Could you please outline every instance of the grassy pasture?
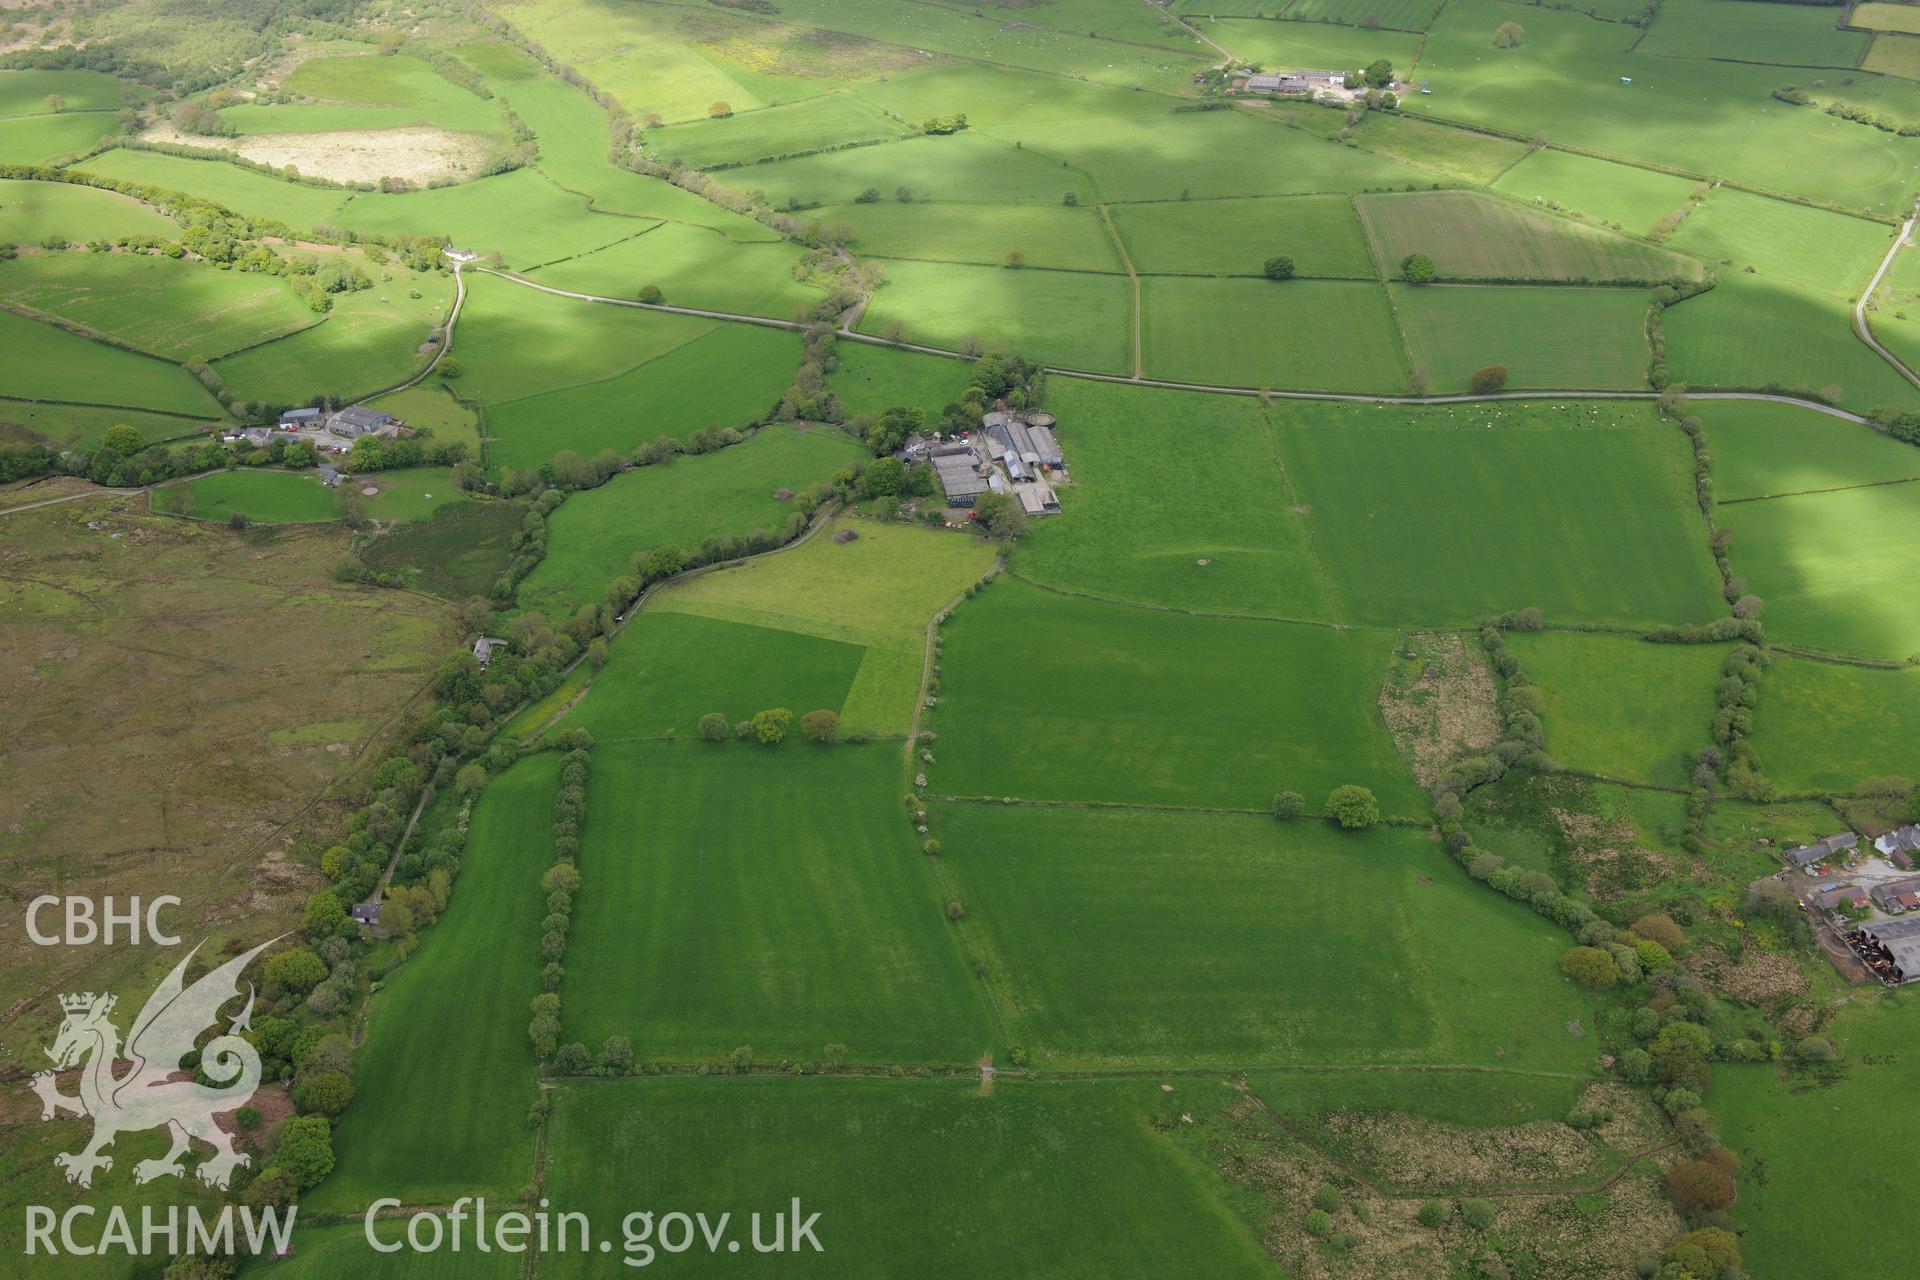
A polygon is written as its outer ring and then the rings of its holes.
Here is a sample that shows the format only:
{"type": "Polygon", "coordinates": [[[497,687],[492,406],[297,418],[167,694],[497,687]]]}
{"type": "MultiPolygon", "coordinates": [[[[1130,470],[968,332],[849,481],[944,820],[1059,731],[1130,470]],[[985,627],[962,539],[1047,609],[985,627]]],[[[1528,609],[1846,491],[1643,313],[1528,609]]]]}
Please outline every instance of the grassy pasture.
{"type": "Polygon", "coordinates": [[[646,132],[646,144],[651,152],[669,161],[676,160],[696,168],[715,168],[853,143],[883,142],[908,135],[910,128],[851,94],[831,93],[802,101],[746,111],[726,118],[695,121],[646,132]]]}
{"type": "Polygon", "coordinates": [[[1085,172],[1104,201],[1128,201],[1178,198],[1185,192],[1193,198],[1349,192],[1402,186],[1409,182],[1431,182],[1430,176],[1400,163],[1327,141],[1242,110],[1175,113],[1162,117],[1130,116],[1061,124],[1009,124],[996,127],[995,135],[1022,142],[1025,150],[1059,160],[1085,172]]]}
{"type": "Polygon", "coordinates": [[[1644,328],[1648,294],[1641,289],[1478,285],[1420,286],[1392,285],[1391,293],[1412,366],[1427,369],[1432,392],[1465,392],[1475,369],[1499,363],[1509,368],[1509,386],[1516,389],[1644,389],[1649,357],[1644,328]]]}
{"type": "Polygon", "coordinates": [[[204,413],[194,418],[134,410],[7,400],[0,400],[0,443],[18,440],[37,440],[66,447],[95,447],[107,428],[117,424],[133,426],[148,443],[194,433],[217,418],[218,408],[210,403],[204,413]]]}
{"type": "Polygon", "coordinates": [[[1691,775],[1689,757],[1706,744],[1715,709],[1715,690],[1728,647],[1719,645],[1657,645],[1622,635],[1540,632],[1511,634],[1508,644],[1544,696],[1549,752],[1565,766],[1617,778],[1668,785],[1686,785],[1691,775]]]}
{"type": "Polygon", "coordinates": [[[508,268],[521,269],[587,253],[649,229],[651,220],[598,213],[589,208],[585,197],[558,188],[536,171],[523,169],[454,186],[399,194],[357,193],[340,209],[332,221],[355,232],[383,234],[445,234],[458,246],[480,253],[500,252],[508,268]]]}
{"type": "Polygon", "coordinates": [[[1726,275],[1738,274],[1849,299],[1857,298],[1892,242],[1892,229],[1885,225],[1721,187],[1681,224],[1670,243],[1727,264],[1726,275]]]}
{"type": "Polygon", "coordinates": [[[446,1204],[463,1195],[513,1196],[531,1174],[533,1141],[524,1116],[536,1093],[536,1061],[526,1033],[527,1003],[541,991],[539,925],[545,906],[538,879],[552,861],[552,802],[558,783],[559,755],[551,753],[524,759],[490,783],[473,810],[466,850],[448,908],[424,934],[418,952],[373,996],[356,1062],[356,1078],[372,1082],[338,1124],[335,1169],[325,1183],[302,1199],[310,1212],[354,1212],[379,1196],[399,1196],[412,1205],[446,1204]],[[409,1067],[426,1059],[436,1063],[432,1072],[409,1067]]]}
{"type": "Polygon", "coordinates": [[[1421,802],[1379,716],[1374,697],[1392,642],[1385,632],[1180,614],[1067,596],[1013,580],[997,582],[957,610],[945,628],[941,702],[930,718],[940,737],[928,775],[937,794],[1265,809],[1278,789],[1296,790],[1317,807],[1337,785],[1356,781],[1374,789],[1388,815],[1417,813],[1421,802]],[[1009,693],[1010,672],[1037,694],[1030,698],[1009,693]]]}
{"type": "Polygon", "coordinates": [[[1366,242],[1348,196],[1302,196],[1270,199],[1236,199],[1194,202],[1164,201],[1113,206],[1111,214],[1137,270],[1144,273],[1259,275],[1267,257],[1282,254],[1293,257],[1298,273],[1307,277],[1372,278],[1374,273],[1366,242]]]}
{"type": "Polygon", "coordinates": [[[65,100],[63,112],[111,111],[145,96],[145,91],[130,83],[120,81],[108,73],[84,70],[21,69],[0,71],[0,118],[48,114],[47,96],[57,94],[65,100]]]}
{"type": "Polygon", "coordinates": [[[1920,625],[1904,596],[1913,575],[1913,547],[1920,543],[1920,485],[1903,484],[1778,498],[1719,507],[1718,522],[1733,533],[1732,561],[1735,569],[1766,602],[1767,635],[1774,643],[1900,661],[1920,653],[1920,625]]]}
{"type": "Polygon", "coordinates": [[[600,488],[572,495],[548,520],[549,554],[520,586],[520,604],[556,615],[585,602],[598,602],[609,581],[630,572],[632,554],[671,543],[691,548],[712,537],[780,526],[793,508],[772,496],[781,488],[797,489],[827,478],[838,466],[859,455],[859,447],[848,438],[825,430],[804,432],[774,426],[759,433],[752,441],[713,453],[622,473],[600,488]]]}
{"type": "MultiPolygon", "coordinates": [[[[498,100],[484,100],[439,75],[425,61],[403,54],[324,56],[303,60],[281,82],[282,89],[319,101],[351,104],[363,108],[396,107],[412,112],[409,123],[416,121],[459,132],[501,133],[503,124],[498,100]]],[[[221,112],[246,132],[251,131],[237,118],[251,111],[265,113],[274,109],[235,107],[221,112]]]]}
{"type": "Polygon", "coordinates": [[[1860,66],[1867,71],[1910,79],[1920,79],[1920,40],[1900,35],[1879,35],[1874,38],[1860,66]]]}
{"type": "Polygon", "coordinates": [[[534,467],[566,449],[590,456],[608,448],[624,453],[663,434],[679,438],[710,424],[741,426],[763,419],[773,408],[799,360],[799,340],[792,334],[746,325],[722,325],[623,374],[498,404],[489,413],[489,460],[498,466],[534,467]]]}
{"type": "MultiPolygon", "coordinates": [[[[1181,1108],[1197,1111],[1231,1096],[1215,1080],[1179,1081],[1170,1096],[1150,1082],[1040,1082],[1000,1079],[987,1097],[972,1082],[845,1078],[813,1081],[757,1076],[737,1080],[684,1078],[570,1083],[562,1090],[553,1125],[553,1198],[611,1224],[634,1204],[724,1206],[735,1211],[733,1231],[745,1234],[750,1211],[772,1216],[801,1188],[807,1211],[821,1211],[818,1234],[825,1251],[781,1254],[778,1269],[795,1277],[884,1278],[908,1274],[942,1280],[992,1273],[1045,1238],[1048,1274],[1063,1280],[1091,1280],[1121,1274],[1192,1274],[1238,1280],[1273,1274],[1254,1227],[1236,1213],[1217,1174],[1177,1143],[1170,1131],[1181,1108]],[[932,1233],[916,1217],[928,1202],[942,1204],[943,1227],[932,1233]],[[715,1149],[730,1153],[724,1165],[712,1160],[715,1149]]],[[[604,1262],[578,1252],[547,1257],[542,1268],[562,1280],[604,1275],[604,1262]]],[[[696,1275],[735,1275],[727,1257],[698,1250],[673,1258],[676,1269],[696,1275]]]]}
{"type": "Polygon", "coordinates": [[[797,740],[769,750],[756,743],[610,744],[596,748],[580,862],[582,880],[563,985],[564,1036],[598,1046],[608,1035],[629,1035],[645,1059],[720,1059],[742,1044],[769,1058],[815,1058],[828,1043],[844,1044],[853,1062],[970,1062],[991,1045],[988,1011],[940,906],[939,889],[900,807],[903,766],[897,749],[887,745],[821,747],[797,740]]]}
{"type": "Polygon", "coordinates": [[[986,344],[1001,343],[1029,358],[1060,366],[1110,372],[1126,371],[1128,294],[1126,280],[1115,276],[892,260],[886,264],[886,281],[859,322],[861,332],[882,333],[898,323],[906,340],[953,349],[969,337],[986,344]]]}
{"type": "Polygon", "coordinates": [[[672,184],[616,167],[608,158],[607,118],[602,108],[581,91],[551,75],[542,73],[500,85],[511,106],[537,134],[540,144],[539,172],[567,192],[584,196],[593,211],[668,219],[716,229],[735,241],[777,240],[777,234],[741,214],[732,213],[672,184]]]}
{"type": "Polygon", "coordinates": [[[1903,765],[1920,757],[1920,670],[1866,668],[1780,656],[1766,673],[1751,741],[1767,777],[1786,791],[1845,790],[1870,777],[1904,772],[1903,765]]]}
{"type": "Polygon", "coordinates": [[[357,1219],[346,1224],[298,1227],[293,1236],[292,1254],[287,1258],[247,1265],[243,1270],[248,1277],[272,1280],[384,1280],[389,1276],[416,1280],[512,1280],[521,1274],[525,1257],[496,1250],[481,1255],[472,1245],[471,1233],[465,1237],[466,1248],[457,1253],[449,1248],[430,1253],[406,1248],[405,1220],[377,1223],[373,1230],[383,1244],[398,1246],[398,1252],[378,1252],[367,1243],[365,1224],[357,1219]]]}
{"type": "Polygon", "coordinates": [[[375,287],[363,291],[334,295],[334,307],[319,324],[217,361],[215,367],[237,397],[287,404],[304,403],[320,393],[348,400],[396,385],[421,368],[431,355],[422,349],[430,330],[445,320],[454,297],[450,276],[414,272],[392,265],[374,270],[375,287]],[[392,280],[379,280],[382,270],[392,273],[392,280]]]}
{"type": "Polygon", "coordinates": [[[229,272],[195,262],[126,253],[99,254],[70,251],[38,253],[0,264],[0,298],[13,305],[65,321],[168,360],[183,361],[194,356],[212,358],[321,323],[321,318],[299,300],[283,280],[266,274],[229,272]]]}
{"type": "Polygon", "coordinates": [[[1423,410],[1279,404],[1271,411],[1279,431],[1280,452],[1330,580],[1342,586],[1348,620],[1386,625],[1462,625],[1515,608],[1540,607],[1550,623],[1647,624],[1706,621],[1721,615],[1719,584],[1691,498],[1691,461],[1684,437],[1648,406],[1574,403],[1461,406],[1423,410]]]}
{"type": "Polygon", "coordinates": [[[719,322],[638,309],[598,305],[544,293],[495,277],[475,273],[467,279],[467,297],[456,336],[462,368],[461,393],[490,406],[567,387],[610,379],[715,331],[719,322]]]}
{"type": "Polygon", "coordinates": [[[316,473],[251,469],[222,471],[155,491],[155,509],[222,523],[236,512],[257,523],[270,524],[334,520],[339,514],[335,492],[320,481],[316,473]]]}
{"type": "Polygon", "coordinates": [[[1800,1274],[1821,1269],[1821,1233],[1869,1231],[1874,1220],[1872,1201],[1842,1197],[1823,1203],[1822,1192],[1847,1178],[1849,1168],[1880,1167],[1899,1159],[1904,1146],[1901,1126],[1881,1123],[1889,1108],[1900,1107],[1909,1087],[1901,1063],[1920,1050],[1920,1023],[1910,991],[1859,998],[1841,1011],[1826,1032],[1841,1047],[1849,1065],[1840,1080],[1824,1088],[1800,1089],[1766,1065],[1731,1066],[1716,1074],[1714,1112],[1726,1142],[1742,1152],[1749,1166],[1764,1159],[1768,1174],[1764,1185],[1743,1192],[1733,1211],[1746,1264],[1757,1273],[1800,1274]]]}
{"type": "Polygon", "coordinates": [[[453,396],[451,384],[441,379],[432,379],[403,391],[380,397],[375,406],[403,420],[409,428],[425,432],[437,443],[463,443],[468,446],[470,458],[478,459],[481,454],[481,437],[477,413],[453,396]]]}
{"type": "Polygon", "coordinates": [[[395,523],[405,523],[429,518],[448,505],[462,501],[465,496],[453,482],[452,467],[415,467],[351,477],[343,481],[340,494],[347,506],[374,520],[395,523]],[[369,497],[361,491],[368,486],[378,491],[369,497]]]}
{"type": "Polygon", "coordinates": [[[1382,27],[1408,31],[1424,31],[1430,24],[1440,6],[1433,0],[1385,0],[1385,4],[1377,4],[1372,0],[1296,0],[1285,10],[1290,21],[1337,23],[1357,26],[1368,16],[1376,17],[1382,27]]]}
{"type": "Polygon", "coordinates": [[[0,395],[29,400],[62,400],[85,404],[113,404],[193,415],[221,416],[219,405],[181,366],[86,339],[53,326],[0,310],[0,348],[9,354],[0,375],[0,395]]]}
{"type": "Polygon", "coordinates": [[[1591,1057],[1587,1043],[1566,1033],[1565,1022],[1590,1012],[1589,1002],[1552,967],[1565,935],[1523,907],[1491,895],[1459,871],[1424,833],[1394,828],[1356,834],[1313,820],[1278,822],[1266,816],[1112,812],[936,803],[930,812],[943,847],[942,867],[967,911],[968,942],[985,960],[1011,1035],[1047,1067],[1235,1065],[1426,1061],[1581,1071],[1591,1057]]]}
{"type": "Polygon", "coordinates": [[[1850,331],[1850,305],[1840,299],[1749,279],[1743,274],[1724,274],[1716,289],[1667,310],[1661,318],[1673,380],[1702,389],[1763,388],[1773,383],[1816,391],[1838,388],[1837,402],[1860,413],[1885,404],[1915,406],[1920,400],[1912,386],[1850,331]]]}
{"type": "MultiPolygon", "coordinates": [[[[1423,169],[1455,181],[1479,185],[1489,184],[1529,153],[1527,144],[1494,135],[1440,125],[1401,112],[1372,112],[1354,129],[1352,140],[1369,152],[1423,169]]],[[[1295,116],[1295,123],[1310,129],[1317,116],[1343,122],[1344,116],[1315,107],[1302,109],[1314,114],[1295,116]]]]}
{"type": "Polygon", "coordinates": [[[845,733],[904,734],[909,727],[925,661],[925,632],[934,615],[990,569],[996,552],[980,540],[956,534],[871,521],[842,521],[793,549],[706,575],[661,592],[648,607],[791,631],[862,646],[865,652],[843,704],[835,704],[845,733]],[[859,535],[853,542],[836,543],[831,536],[849,528],[859,535]]]}
{"type": "Polygon", "coordinates": [[[1049,388],[1049,405],[1060,417],[1059,433],[1077,484],[1059,490],[1065,516],[1036,522],[1020,545],[1013,564],[1022,575],[1043,583],[1097,595],[1185,608],[1311,620],[1335,620],[1335,588],[1326,582],[1301,515],[1290,509],[1286,472],[1279,464],[1273,430],[1259,404],[1251,399],[1060,379],[1049,388]],[[1146,456],[1157,460],[1150,469],[1139,464],[1146,456]]]}
{"type": "MultiPolygon", "coordinates": [[[[1527,134],[1542,131],[1559,141],[1891,216],[1910,203],[1919,143],[1769,99],[1783,77],[1779,67],[1626,55],[1625,48],[1640,35],[1633,27],[1535,6],[1522,18],[1527,37],[1518,49],[1493,49],[1490,34],[1513,10],[1498,0],[1460,0],[1444,7],[1424,45],[1420,73],[1433,79],[1433,94],[1409,99],[1407,109],[1527,134]]],[[[1906,119],[1916,115],[1912,84],[1864,79],[1846,89],[1846,99],[1906,119]]]]}
{"type": "Polygon", "coordinates": [[[1259,279],[1215,279],[1156,277],[1143,282],[1144,360],[1148,376],[1199,383],[1338,391],[1397,391],[1405,387],[1407,368],[1386,290],[1374,283],[1298,280],[1280,283],[1259,279]],[[1231,342],[1220,341],[1223,330],[1235,336],[1231,342]]]}
{"type": "Polygon", "coordinates": [[[1690,411],[1707,426],[1717,496],[1723,502],[1920,477],[1920,452],[1878,431],[1805,408],[1781,404],[1695,401],[1690,411]]]}
{"type": "Polygon", "coordinates": [[[509,502],[456,501],[440,505],[422,518],[387,531],[365,550],[362,558],[376,570],[396,570],[404,574],[411,588],[461,602],[486,595],[490,585],[511,559],[509,540],[523,522],[524,506],[509,502]]]}
{"type": "Polygon", "coordinates": [[[90,158],[78,168],[82,171],[196,195],[251,218],[279,220],[297,231],[329,223],[351,194],[341,189],[309,186],[278,179],[219,160],[187,158],[134,149],[115,149],[90,158]]]}
{"type": "Polygon", "coordinates": [[[1405,258],[1417,252],[1431,256],[1441,278],[1573,282],[1697,280],[1704,274],[1701,262],[1656,246],[1532,210],[1476,190],[1361,195],[1354,202],[1378,260],[1396,277],[1405,258]]]}
{"type": "Polygon", "coordinates": [[[1091,189],[1083,176],[1055,159],[1029,152],[980,133],[971,131],[949,136],[926,136],[883,145],[857,148],[747,166],[724,175],[729,184],[765,191],[776,207],[792,202],[804,205],[844,204],[871,187],[890,197],[897,188],[906,185],[920,201],[976,203],[983,202],[1057,204],[1065,191],[1074,191],[1084,203],[1090,201],[1091,189]]]}
{"type": "Polygon", "coordinates": [[[531,278],[554,287],[606,296],[636,297],[645,284],[657,285],[670,304],[786,319],[822,300],[822,290],[799,282],[791,274],[803,255],[798,247],[788,244],[732,242],[710,228],[680,223],[663,223],[606,247],[556,262],[529,273],[531,278]]]}
{"type": "MultiPolygon", "coordinates": [[[[1229,17],[1195,20],[1195,26],[1247,63],[1257,63],[1266,68],[1333,69],[1359,68],[1384,57],[1403,75],[1413,62],[1420,38],[1409,29],[1398,29],[1403,22],[1389,22],[1382,13],[1382,30],[1369,30],[1359,27],[1356,19],[1350,26],[1311,21],[1275,21],[1229,17]]],[[[1402,3],[1390,7],[1410,8],[1402,3]]],[[[1415,0],[1424,7],[1428,0],[1415,0]]]]}
{"type": "Polygon", "coordinates": [[[1674,0],[1663,8],[1634,53],[1672,57],[1720,59],[1739,62],[1772,63],[1793,67],[1829,67],[1850,69],[1859,65],[1871,36],[1838,29],[1837,15],[1821,7],[1794,5],[1780,6],[1748,0],[1674,0]]]}
{"type": "Polygon", "coordinates": [[[948,358],[895,350],[857,342],[842,342],[836,348],[838,364],[828,378],[828,385],[850,414],[876,413],[897,405],[920,407],[933,419],[963,391],[968,370],[962,362],[948,358]]]}
{"type": "Polygon", "coordinates": [[[598,743],[665,737],[694,738],[700,717],[715,711],[727,716],[729,727],[767,707],[784,706],[801,716],[816,708],[840,712],[866,653],[863,645],[780,629],[648,607],[622,632],[606,667],[593,680],[590,695],[565,717],[564,728],[586,728],[598,743]]]}
{"type": "Polygon", "coordinates": [[[153,208],[118,193],[68,183],[0,180],[0,244],[38,244],[55,233],[64,236],[72,243],[130,235],[148,235],[171,239],[178,236],[182,228],[153,208]]]}
{"type": "Polygon", "coordinates": [[[93,150],[104,139],[118,134],[114,115],[102,112],[57,113],[0,119],[0,163],[38,165],[60,162],[93,150]]]}
{"type": "Polygon", "coordinates": [[[1004,123],[1064,122],[1132,115],[1161,116],[1167,109],[1165,97],[999,65],[941,60],[920,64],[858,87],[857,96],[888,113],[916,123],[937,115],[958,111],[966,113],[971,129],[988,129],[1004,123]]]}
{"type": "Polygon", "coordinates": [[[1566,151],[1544,148],[1533,150],[1494,181],[1494,189],[1531,201],[1556,201],[1568,208],[1619,224],[1629,233],[1642,234],[1661,218],[1685,206],[1694,185],[1690,180],[1661,172],[1613,163],[1566,151]]]}
{"type": "Polygon", "coordinates": [[[861,255],[1001,266],[1010,252],[1021,252],[1028,266],[1091,272],[1119,272],[1122,267],[1098,212],[1088,208],[903,203],[890,198],[876,203],[833,206],[806,215],[827,224],[844,223],[855,231],[850,243],[861,255]]]}
{"type": "Polygon", "coordinates": [[[1878,0],[1868,0],[1868,2],[1856,5],[1849,15],[1850,25],[1868,30],[1920,34],[1920,13],[1915,13],[1910,5],[1899,3],[1883,3],[1878,0]]]}

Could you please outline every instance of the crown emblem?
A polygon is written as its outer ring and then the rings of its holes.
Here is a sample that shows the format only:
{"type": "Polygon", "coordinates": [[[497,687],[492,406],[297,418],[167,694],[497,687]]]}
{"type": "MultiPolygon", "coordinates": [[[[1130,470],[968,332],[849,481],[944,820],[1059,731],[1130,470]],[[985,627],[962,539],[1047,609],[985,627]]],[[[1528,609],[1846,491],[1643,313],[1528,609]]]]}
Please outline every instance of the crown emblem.
{"type": "Polygon", "coordinates": [[[112,997],[98,997],[91,991],[84,993],[59,996],[59,1002],[63,1010],[68,1013],[86,1012],[92,1009],[98,1001],[110,1006],[112,997]]]}

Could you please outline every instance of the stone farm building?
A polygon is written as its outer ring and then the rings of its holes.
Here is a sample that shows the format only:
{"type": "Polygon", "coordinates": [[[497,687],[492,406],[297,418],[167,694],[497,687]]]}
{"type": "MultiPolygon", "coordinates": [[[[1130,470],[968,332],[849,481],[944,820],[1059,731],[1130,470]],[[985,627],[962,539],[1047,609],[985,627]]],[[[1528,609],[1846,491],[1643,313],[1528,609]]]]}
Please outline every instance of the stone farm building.
{"type": "Polygon", "coordinates": [[[1847,832],[1827,837],[1808,845],[1789,849],[1782,855],[1789,865],[1798,868],[1810,868],[1837,854],[1857,848],[1859,841],[1858,834],[1847,832]]]}
{"type": "Polygon", "coordinates": [[[354,405],[340,410],[333,415],[328,428],[333,434],[350,439],[369,434],[376,434],[390,428],[397,421],[391,414],[362,405],[354,405]]]}
{"type": "Polygon", "coordinates": [[[1308,70],[1255,74],[1246,79],[1246,90],[1252,93],[1277,96],[1311,96],[1319,92],[1342,91],[1345,87],[1346,73],[1342,71],[1308,70]]]}

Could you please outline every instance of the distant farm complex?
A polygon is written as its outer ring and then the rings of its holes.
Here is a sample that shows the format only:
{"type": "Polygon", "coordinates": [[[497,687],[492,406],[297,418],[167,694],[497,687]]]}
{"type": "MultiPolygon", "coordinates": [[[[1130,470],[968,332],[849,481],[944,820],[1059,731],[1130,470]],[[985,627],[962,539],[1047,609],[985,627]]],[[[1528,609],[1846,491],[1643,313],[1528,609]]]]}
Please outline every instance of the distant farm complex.
{"type": "Polygon", "coordinates": [[[1057,513],[1061,508],[1053,485],[1072,483],[1054,433],[1055,415],[1044,411],[1021,412],[1002,407],[983,414],[982,430],[951,439],[910,437],[900,454],[908,463],[932,466],[950,507],[969,508],[985,493],[1011,493],[1030,517],[1057,513]]]}

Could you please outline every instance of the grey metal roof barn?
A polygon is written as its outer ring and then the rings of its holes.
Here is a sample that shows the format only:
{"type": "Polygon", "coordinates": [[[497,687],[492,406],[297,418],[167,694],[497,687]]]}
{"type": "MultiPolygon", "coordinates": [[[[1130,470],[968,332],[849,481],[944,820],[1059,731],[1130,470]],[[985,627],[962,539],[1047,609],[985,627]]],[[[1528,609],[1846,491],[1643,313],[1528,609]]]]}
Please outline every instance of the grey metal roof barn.
{"type": "Polygon", "coordinates": [[[362,405],[354,405],[340,410],[334,415],[333,424],[337,427],[346,428],[347,433],[355,435],[365,434],[381,430],[395,421],[393,415],[362,405]]]}

